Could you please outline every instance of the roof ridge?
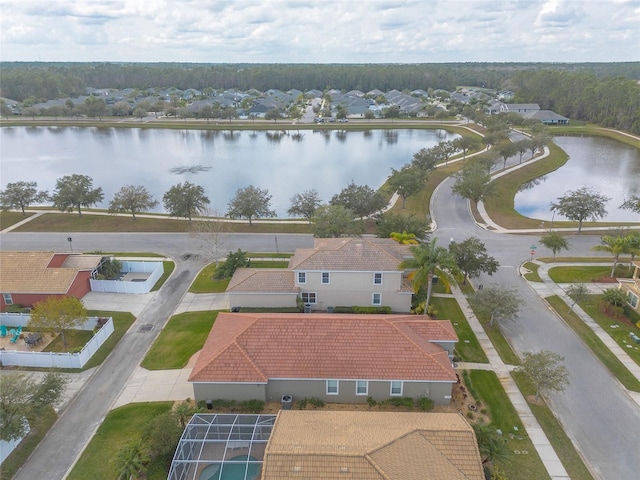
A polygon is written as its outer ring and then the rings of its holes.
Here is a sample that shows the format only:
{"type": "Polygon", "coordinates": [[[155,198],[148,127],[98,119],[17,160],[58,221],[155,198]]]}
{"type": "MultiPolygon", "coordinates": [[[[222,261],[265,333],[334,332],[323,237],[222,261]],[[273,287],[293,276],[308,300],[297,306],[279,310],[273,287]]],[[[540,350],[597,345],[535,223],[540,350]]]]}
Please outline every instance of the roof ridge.
{"type": "Polygon", "coordinates": [[[255,370],[257,374],[261,376],[264,381],[267,383],[268,379],[257,365],[254,363],[245,350],[237,341],[237,336],[233,341],[231,345],[235,345],[237,347],[248,362],[255,370]]]}

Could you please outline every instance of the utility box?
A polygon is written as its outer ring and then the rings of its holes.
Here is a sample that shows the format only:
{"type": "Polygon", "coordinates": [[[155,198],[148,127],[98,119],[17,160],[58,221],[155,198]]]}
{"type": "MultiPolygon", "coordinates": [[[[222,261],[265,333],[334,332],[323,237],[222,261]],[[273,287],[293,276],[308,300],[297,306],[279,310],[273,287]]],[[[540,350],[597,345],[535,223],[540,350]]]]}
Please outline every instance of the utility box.
{"type": "Polygon", "coordinates": [[[283,395],[281,398],[281,409],[284,410],[291,410],[292,406],[292,401],[293,399],[291,395],[283,395]]]}
{"type": "Polygon", "coordinates": [[[311,313],[311,304],[308,303],[304,305],[304,313],[311,313]]]}

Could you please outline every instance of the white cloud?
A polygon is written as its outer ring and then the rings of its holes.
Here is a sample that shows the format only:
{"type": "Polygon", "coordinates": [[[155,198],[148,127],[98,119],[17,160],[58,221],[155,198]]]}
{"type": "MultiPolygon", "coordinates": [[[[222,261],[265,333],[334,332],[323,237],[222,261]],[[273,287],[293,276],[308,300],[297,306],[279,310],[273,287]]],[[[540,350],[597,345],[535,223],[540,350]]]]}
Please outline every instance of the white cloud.
{"type": "Polygon", "coordinates": [[[640,1],[544,0],[492,0],[414,1],[372,0],[361,2],[346,0],[71,0],[63,2],[32,0],[0,0],[0,61],[156,61],[229,62],[410,62],[523,61],[637,61],[640,48],[640,1]]]}

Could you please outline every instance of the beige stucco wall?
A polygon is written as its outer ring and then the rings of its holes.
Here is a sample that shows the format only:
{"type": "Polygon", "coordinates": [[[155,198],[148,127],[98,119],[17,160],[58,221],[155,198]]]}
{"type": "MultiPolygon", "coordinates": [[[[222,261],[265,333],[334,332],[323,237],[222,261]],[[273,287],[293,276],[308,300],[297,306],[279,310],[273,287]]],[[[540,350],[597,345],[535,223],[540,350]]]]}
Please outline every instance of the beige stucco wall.
{"type": "MultiPolygon", "coordinates": [[[[374,284],[374,272],[330,272],[330,283],[322,285],[322,271],[306,271],[306,284],[296,284],[301,292],[316,293],[317,303],[311,309],[325,311],[327,307],[344,306],[372,306],[372,293],[378,293],[382,295],[381,306],[389,306],[395,312],[409,313],[411,305],[411,292],[399,293],[402,279],[402,271],[392,272],[382,272],[382,284],[374,284]]],[[[296,282],[299,278],[296,272],[296,282]]]]}
{"type": "Polygon", "coordinates": [[[296,307],[296,302],[297,294],[293,293],[283,294],[259,294],[261,293],[244,294],[228,293],[230,308],[237,307],[296,307]]]}

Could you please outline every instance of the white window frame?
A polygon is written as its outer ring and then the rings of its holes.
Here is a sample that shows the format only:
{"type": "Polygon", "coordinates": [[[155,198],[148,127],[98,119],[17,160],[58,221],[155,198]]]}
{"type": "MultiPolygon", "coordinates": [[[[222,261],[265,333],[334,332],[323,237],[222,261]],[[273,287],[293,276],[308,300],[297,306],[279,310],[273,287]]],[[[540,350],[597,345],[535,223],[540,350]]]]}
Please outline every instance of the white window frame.
{"type": "Polygon", "coordinates": [[[639,298],[636,294],[629,290],[627,290],[627,301],[634,309],[637,308],[638,304],[639,298]]]}
{"type": "Polygon", "coordinates": [[[376,285],[382,285],[383,283],[383,274],[380,272],[375,272],[373,275],[373,284],[376,285]],[[376,280],[380,279],[379,280],[379,281],[376,280]]]}
{"type": "Polygon", "coordinates": [[[372,293],[372,305],[377,306],[381,306],[382,304],[382,293],[372,293]],[[378,299],[378,302],[376,302],[376,295],[378,299]]]}
{"type": "Polygon", "coordinates": [[[298,284],[306,284],[306,272],[298,272],[297,275],[298,284]]]}
{"type": "Polygon", "coordinates": [[[403,382],[401,381],[391,381],[390,384],[390,396],[402,396],[403,394],[403,382]],[[399,383],[400,389],[399,393],[394,393],[394,384],[398,385],[399,383]]]}
{"type": "Polygon", "coordinates": [[[10,306],[8,305],[13,305],[12,295],[9,293],[2,293],[5,305],[10,306]]]}
{"type": "Polygon", "coordinates": [[[368,395],[368,381],[366,380],[356,380],[355,394],[358,395],[363,396],[368,395]],[[363,385],[361,384],[364,384],[364,392],[359,392],[359,388],[363,385]]]}
{"type": "Polygon", "coordinates": [[[330,284],[330,272],[321,272],[321,284],[330,284]],[[326,282],[325,279],[325,275],[326,277],[326,282]]]}
{"type": "Polygon", "coordinates": [[[326,395],[339,395],[339,380],[326,380],[326,395]],[[333,388],[333,384],[335,381],[335,391],[331,391],[333,388]]]}
{"type": "Polygon", "coordinates": [[[316,304],[317,302],[317,294],[314,292],[301,292],[301,298],[304,304],[305,303],[312,304],[316,304]],[[305,301],[305,297],[306,295],[307,299],[305,301]],[[311,300],[311,295],[313,298],[313,300],[311,300]]]}

